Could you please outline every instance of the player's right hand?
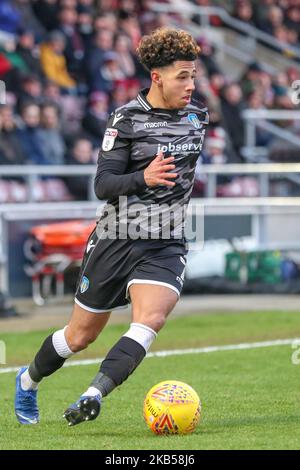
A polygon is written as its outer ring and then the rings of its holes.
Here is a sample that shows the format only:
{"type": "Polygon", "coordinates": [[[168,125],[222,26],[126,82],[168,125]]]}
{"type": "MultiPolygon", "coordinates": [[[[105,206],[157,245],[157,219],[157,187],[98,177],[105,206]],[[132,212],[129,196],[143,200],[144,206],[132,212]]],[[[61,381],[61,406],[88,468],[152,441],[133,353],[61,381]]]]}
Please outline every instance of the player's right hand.
{"type": "Polygon", "coordinates": [[[171,187],[175,186],[175,182],[169,180],[174,179],[179,175],[176,173],[170,173],[169,171],[175,169],[175,165],[171,163],[176,159],[173,156],[165,158],[162,151],[160,150],[154,159],[144,171],[144,178],[147,186],[152,187],[159,185],[165,185],[171,187]]]}

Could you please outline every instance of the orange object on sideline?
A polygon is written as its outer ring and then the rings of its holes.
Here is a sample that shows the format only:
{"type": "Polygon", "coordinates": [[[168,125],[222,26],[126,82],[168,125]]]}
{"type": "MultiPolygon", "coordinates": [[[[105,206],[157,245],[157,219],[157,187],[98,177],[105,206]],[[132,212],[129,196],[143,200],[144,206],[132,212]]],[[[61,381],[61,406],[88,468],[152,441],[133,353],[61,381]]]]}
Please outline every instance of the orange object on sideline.
{"type": "Polygon", "coordinates": [[[36,255],[38,259],[53,254],[59,253],[67,255],[74,259],[78,259],[83,256],[86,244],[89,236],[95,227],[95,222],[87,221],[78,220],[74,221],[70,221],[43,225],[33,227],[30,231],[30,235],[38,242],[38,246],[36,246],[36,255]]]}

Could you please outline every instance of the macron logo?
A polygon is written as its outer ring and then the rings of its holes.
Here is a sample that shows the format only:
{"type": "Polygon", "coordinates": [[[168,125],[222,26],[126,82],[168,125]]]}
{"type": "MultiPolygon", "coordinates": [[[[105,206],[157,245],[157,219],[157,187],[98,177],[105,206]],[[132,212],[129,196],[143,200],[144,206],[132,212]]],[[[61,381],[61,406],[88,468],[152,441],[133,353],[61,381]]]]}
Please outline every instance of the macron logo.
{"type": "Polygon", "coordinates": [[[114,115],[112,126],[115,126],[119,120],[120,121],[124,116],[120,113],[118,113],[114,115]]]}
{"type": "Polygon", "coordinates": [[[144,124],[144,128],[152,128],[167,127],[168,125],[169,124],[165,121],[163,122],[147,122],[144,124]]]}

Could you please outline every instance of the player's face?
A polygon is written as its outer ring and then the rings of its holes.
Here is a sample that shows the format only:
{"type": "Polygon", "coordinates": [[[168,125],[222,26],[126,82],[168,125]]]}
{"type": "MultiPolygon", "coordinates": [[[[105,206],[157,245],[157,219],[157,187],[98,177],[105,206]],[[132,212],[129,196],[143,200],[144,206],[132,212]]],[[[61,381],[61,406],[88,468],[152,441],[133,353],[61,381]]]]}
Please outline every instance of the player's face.
{"type": "Polygon", "coordinates": [[[161,79],[161,88],[162,96],[166,108],[171,109],[179,109],[183,108],[190,103],[192,93],[195,88],[195,83],[196,69],[194,61],[177,61],[169,66],[165,67],[160,71],[161,79]]]}

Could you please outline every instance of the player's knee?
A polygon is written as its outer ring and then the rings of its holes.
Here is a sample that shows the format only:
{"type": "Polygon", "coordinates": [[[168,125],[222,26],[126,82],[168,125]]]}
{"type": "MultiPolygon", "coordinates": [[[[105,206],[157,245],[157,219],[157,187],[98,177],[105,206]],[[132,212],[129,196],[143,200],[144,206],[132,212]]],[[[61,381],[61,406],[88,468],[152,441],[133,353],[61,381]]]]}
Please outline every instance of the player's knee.
{"type": "Polygon", "coordinates": [[[71,335],[68,339],[68,345],[72,352],[76,353],[81,351],[87,348],[91,343],[95,341],[96,338],[92,334],[82,333],[77,333],[73,335],[71,335]]]}
{"type": "Polygon", "coordinates": [[[165,316],[159,313],[160,314],[153,314],[146,317],[144,321],[140,321],[138,322],[144,324],[149,327],[157,333],[162,329],[165,324],[166,320],[165,316]]]}
{"type": "Polygon", "coordinates": [[[152,329],[156,332],[158,333],[164,326],[166,321],[166,318],[164,317],[158,317],[154,319],[152,329]]]}

